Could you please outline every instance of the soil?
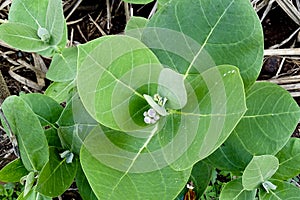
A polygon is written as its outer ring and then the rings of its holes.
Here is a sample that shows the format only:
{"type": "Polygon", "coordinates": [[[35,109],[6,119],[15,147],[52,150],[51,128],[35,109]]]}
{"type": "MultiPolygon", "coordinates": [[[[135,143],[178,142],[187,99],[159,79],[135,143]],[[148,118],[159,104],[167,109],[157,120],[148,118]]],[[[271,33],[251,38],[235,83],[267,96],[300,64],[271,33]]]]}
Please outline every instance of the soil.
{"type": "MultiPolygon", "coordinates": [[[[67,21],[68,23],[69,39],[77,43],[84,43],[93,39],[100,37],[105,34],[118,34],[124,31],[126,20],[123,3],[119,0],[111,0],[111,21],[109,29],[108,28],[106,5],[105,0],[96,1],[92,0],[84,0],[67,21]],[[102,28],[103,32],[100,31],[91,20],[93,20],[102,28]]],[[[264,38],[265,49],[280,43],[289,37],[299,26],[275,3],[272,8],[262,23],[265,40],[264,38]]],[[[33,64],[33,59],[32,54],[27,53],[0,46],[0,69],[11,95],[17,95],[21,92],[43,92],[49,84],[47,81],[45,86],[38,90],[29,87],[12,78],[9,74],[9,69],[20,59],[29,64],[33,64]]],[[[270,56],[265,58],[261,73],[259,78],[261,80],[269,79],[275,76],[288,76],[300,74],[300,60],[287,57],[279,73],[278,72],[283,59],[281,56],[270,56]]],[[[9,139],[0,128],[0,169],[16,157],[9,139]]],[[[140,6],[133,6],[134,15],[139,16],[148,17],[153,7],[154,3],[140,6]]],[[[20,68],[16,73],[32,81],[37,82],[36,74],[32,70],[25,68],[20,68]]],[[[62,195],[62,199],[72,199],[76,200],[81,199],[76,189],[75,186],[62,195]]],[[[68,16],[78,1],[74,0],[64,0],[65,16],[68,16]]],[[[291,40],[279,48],[284,48],[299,47],[300,45],[296,34],[291,40]]],[[[0,10],[0,19],[6,19],[7,15],[8,7],[0,10]]],[[[300,126],[299,124],[292,136],[300,138],[300,126]]],[[[50,63],[48,59],[43,59],[48,67],[50,63]]],[[[300,106],[300,98],[295,96],[295,99],[300,106]]],[[[263,13],[264,9],[257,14],[261,17],[263,13]]],[[[0,0],[0,5],[5,1],[0,0]]]]}

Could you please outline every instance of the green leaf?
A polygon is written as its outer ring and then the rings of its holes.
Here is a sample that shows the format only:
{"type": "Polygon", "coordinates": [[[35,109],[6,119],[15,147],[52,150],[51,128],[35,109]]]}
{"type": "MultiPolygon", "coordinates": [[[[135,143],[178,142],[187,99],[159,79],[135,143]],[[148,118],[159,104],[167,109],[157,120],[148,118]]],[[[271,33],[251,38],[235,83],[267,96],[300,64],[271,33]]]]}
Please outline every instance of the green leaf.
{"type": "Polygon", "coordinates": [[[173,109],[181,109],[186,105],[187,101],[187,93],[185,88],[184,79],[183,75],[180,74],[170,69],[166,68],[164,68],[161,72],[159,76],[158,84],[158,94],[163,97],[167,98],[168,100],[166,104],[166,107],[173,109]]]}
{"type": "Polygon", "coordinates": [[[193,182],[195,189],[194,187],[194,191],[196,191],[197,196],[200,197],[205,191],[211,179],[212,175],[212,167],[211,167],[207,164],[201,161],[194,165],[191,174],[191,179],[193,182]]]}
{"type": "Polygon", "coordinates": [[[21,95],[21,98],[29,105],[32,110],[39,118],[42,126],[50,125],[55,123],[58,120],[63,109],[61,105],[51,98],[45,95],[37,93],[31,93],[29,94],[21,95]]]}
{"type": "Polygon", "coordinates": [[[275,155],[287,143],[299,120],[300,116],[300,110],[298,105],[288,92],[279,86],[271,83],[257,82],[247,91],[246,96],[247,105],[248,109],[241,121],[235,129],[231,137],[234,137],[237,145],[242,146],[250,153],[254,155],[270,154],[275,155]]]}
{"type": "Polygon", "coordinates": [[[29,171],[37,171],[41,170],[48,160],[49,153],[48,148],[46,137],[44,134],[44,131],[40,123],[38,118],[35,114],[27,104],[22,98],[15,96],[10,96],[3,102],[2,107],[4,113],[7,119],[14,134],[16,134],[17,139],[21,157],[21,159],[25,167],[29,171]]]}
{"type": "Polygon", "coordinates": [[[76,176],[76,185],[78,188],[81,196],[83,200],[98,200],[96,196],[92,190],[92,189],[89,184],[87,179],[81,167],[78,167],[78,170],[76,176]]]}
{"type": "Polygon", "coordinates": [[[55,148],[53,147],[49,147],[50,155],[49,161],[42,170],[39,175],[37,184],[36,189],[36,191],[44,195],[52,197],[55,197],[60,195],[68,189],[72,183],[75,177],[77,171],[78,163],[78,162],[75,158],[72,163],[66,163],[66,159],[61,159],[59,155],[59,151],[55,148]]]}
{"type": "Polygon", "coordinates": [[[29,51],[34,52],[43,51],[49,48],[49,46],[42,41],[40,39],[37,35],[36,30],[33,28],[25,24],[9,22],[10,23],[5,23],[0,26],[0,39],[2,40],[6,43],[15,48],[19,49],[23,51],[29,51]]]}
{"type": "Polygon", "coordinates": [[[48,72],[47,71],[46,77],[50,80],[58,82],[64,82],[73,80],[76,78],[77,68],[77,47],[70,47],[72,48],[67,48],[65,49],[60,53],[55,54],[50,65],[48,72]]]}
{"type": "Polygon", "coordinates": [[[12,161],[0,170],[0,181],[5,182],[19,182],[21,178],[27,174],[28,174],[28,172],[24,166],[21,160],[19,158],[12,161]]]}
{"type": "Polygon", "coordinates": [[[248,191],[244,189],[242,183],[242,179],[240,178],[238,178],[227,183],[220,193],[220,200],[255,200],[255,197],[257,190],[255,189],[248,191]]]}
{"type": "Polygon", "coordinates": [[[22,192],[19,196],[17,200],[52,200],[52,198],[47,196],[45,196],[35,191],[36,186],[34,186],[25,197],[24,192],[22,192]]]}
{"type": "Polygon", "coordinates": [[[143,31],[143,30],[146,26],[149,20],[145,18],[141,17],[132,16],[127,23],[125,29],[125,34],[127,35],[135,38],[141,40],[142,35],[143,31]]]}
{"type": "Polygon", "coordinates": [[[279,162],[277,158],[275,156],[269,155],[264,155],[260,156],[254,156],[253,158],[245,169],[244,173],[242,177],[242,181],[243,187],[247,190],[253,190],[273,176],[279,166],[279,162]]]}
{"type": "Polygon", "coordinates": [[[298,138],[290,138],[290,139],[286,145],[276,154],[276,156],[279,160],[279,168],[276,172],[272,178],[283,180],[287,180],[296,176],[300,173],[300,139],[298,138]]]}
{"type": "Polygon", "coordinates": [[[268,194],[262,187],[260,190],[259,195],[259,199],[264,200],[273,200],[271,199],[278,200],[285,200],[294,199],[298,199],[300,195],[300,189],[297,187],[287,182],[276,180],[272,180],[272,183],[276,185],[277,187],[277,189],[275,191],[270,189],[268,194]]]}
{"type": "Polygon", "coordinates": [[[57,129],[55,128],[49,128],[44,131],[44,132],[48,142],[48,146],[52,146],[54,147],[61,148],[61,142],[57,132],[57,129]]]}
{"type": "Polygon", "coordinates": [[[78,94],[75,94],[73,98],[68,102],[58,122],[59,127],[58,132],[60,139],[64,148],[69,150],[79,155],[80,149],[85,138],[95,126],[99,125],[87,112],[83,106],[78,94]]]}
{"type": "Polygon", "coordinates": [[[242,77],[246,88],[250,87],[255,81],[260,71],[263,58],[263,34],[260,22],[250,2],[242,0],[216,0],[212,1],[202,0],[197,1],[183,0],[172,0],[158,11],[150,20],[147,24],[147,28],[143,31],[142,41],[155,52],[161,63],[178,72],[185,75],[202,72],[213,66],[225,64],[229,64],[239,67],[240,71],[242,77]]]}
{"type": "Polygon", "coordinates": [[[124,0],[124,2],[135,4],[146,4],[151,2],[155,0],[124,0]]]}
{"type": "Polygon", "coordinates": [[[24,195],[24,196],[28,196],[27,195],[30,191],[31,190],[32,190],[33,185],[35,181],[35,176],[34,172],[29,172],[25,179],[24,195]]]}
{"type": "Polygon", "coordinates": [[[67,81],[65,82],[54,82],[46,89],[45,94],[46,95],[52,98],[59,103],[65,102],[66,101],[70,99],[71,96],[72,98],[72,90],[74,89],[75,85],[74,86],[74,81],[67,81]]]}
{"type": "Polygon", "coordinates": [[[143,120],[143,113],[147,107],[147,103],[141,94],[147,94],[153,96],[158,82],[158,78],[161,71],[163,69],[156,57],[146,46],[139,41],[131,37],[118,35],[116,36],[103,37],[91,43],[79,46],[79,65],[77,77],[78,91],[83,103],[85,107],[92,117],[102,124],[113,129],[127,131],[145,128],[146,125],[143,120]],[[136,90],[144,90],[143,93],[136,90]],[[149,86],[148,83],[154,83],[149,86]]]}
{"type": "MultiPolygon", "coordinates": [[[[110,132],[104,131],[108,134],[106,136],[99,126],[91,132],[86,139],[81,149],[80,155],[81,165],[89,183],[98,199],[108,199],[112,200],[117,199],[151,199],[155,200],[159,198],[162,199],[174,199],[179,191],[184,187],[190,175],[191,169],[183,171],[177,171],[168,166],[149,171],[149,167],[145,164],[143,169],[136,165],[136,161],[138,160],[142,161],[139,156],[145,144],[141,142],[135,143],[135,147],[128,143],[128,148],[131,148],[131,152],[124,152],[119,154],[113,153],[114,149],[110,149],[112,144],[107,141],[107,136],[119,137],[121,133],[119,134],[115,131],[110,132]],[[119,158],[117,165],[124,165],[117,168],[111,167],[101,157],[104,149],[111,150],[106,156],[107,159],[112,158],[119,158]],[[129,157],[130,153],[136,156],[133,159],[129,157]],[[103,144],[106,140],[107,144],[103,144]],[[130,162],[130,166],[126,164],[130,162]]],[[[121,143],[126,142],[121,137],[121,143]]]]}
{"type": "Polygon", "coordinates": [[[46,0],[42,1],[36,0],[14,0],[10,9],[9,16],[9,22],[15,22],[25,24],[31,27],[36,30],[36,36],[38,33],[38,29],[43,28],[47,30],[50,35],[50,39],[48,43],[49,47],[52,46],[56,46],[60,44],[59,48],[64,48],[66,43],[60,45],[61,41],[66,41],[66,37],[67,37],[65,29],[66,25],[63,13],[62,2],[59,0],[46,0]]]}

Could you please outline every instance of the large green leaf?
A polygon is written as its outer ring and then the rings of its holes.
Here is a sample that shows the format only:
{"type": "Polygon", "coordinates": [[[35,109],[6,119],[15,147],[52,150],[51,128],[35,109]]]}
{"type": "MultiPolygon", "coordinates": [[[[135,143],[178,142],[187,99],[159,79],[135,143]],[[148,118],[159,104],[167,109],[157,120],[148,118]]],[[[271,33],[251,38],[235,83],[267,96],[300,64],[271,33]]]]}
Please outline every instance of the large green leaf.
{"type": "MultiPolygon", "coordinates": [[[[130,141],[125,141],[126,138],[121,138],[117,141],[126,145],[127,152],[119,150],[120,154],[116,154],[117,149],[112,149],[111,145],[108,141],[105,145],[104,142],[108,140],[107,137],[118,137],[122,134],[125,135],[125,133],[119,133],[115,131],[108,132],[104,127],[105,132],[102,131],[101,127],[98,127],[91,132],[86,139],[81,149],[80,158],[83,170],[94,192],[99,199],[107,199],[111,200],[116,199],[147,199],[151,200],[162,199],[174,199],[188,180],[191,170],[177,171],[168,166],[155,170],[149,171],[149,167],[145,164],[142,169],[135,165],[140,159],[140,155],[149,152],[148,148],[145,148],[147,143],[142,142],[149,139],[147,138],[140,138],[141,141],[135,141],[134,147],[130,141]],[[127,169],[125,170],[119,170],[112,166],[107,165],[101,156],[106,156],[108,162],[110,158],[122,169],[127,169]],[[103,155],[103,149],[108,149],[106,155],[103,155]],[[136,155],[130,159],[130,154],[136,155]]],[[[152,158],[151,163],[155,162],[152,158]]]]}
{"type": "Polygon", "coordinates": [[[300,173],[300,139],[298,138],[291,138],[287,144],[280,150],[276,156],[279,160],[279,168],[276,172],[272,178],[283,180],[287,180],[296,176],[300,173]]]}
{"type": "Polygon", "coordinates": [[[0,170],[0,181],[5,182],[19,182],[21,178],[27,174],[28,174],[28,172],[24,166],[21,160],[19,158],[12,161],[0,170]]]}
{"type": "Polygon", "coordinates": [[[231,137],[234,137],[237,145],[242,146],[250,153],[254,155],[270,154],[274,155],[287,143],[299,120],[300,116],[300,108],[288,92],[279,86],[271,83],[263,82],[257,82],[246,93],[246,100],[248,109],[241,121],[235,129],[231,137]]]}
{"type": "Polygon", "coordinates": [[[14,134],[16,134],[22,162],[28,171],[37,171],[41,170],[48,160],[49,153],[46,136],[44,135],[44,131],[40,123],[38,118],[28,105],[22,98],[15,96],[10,96],[3,102],[2,107],[4,113],[14,134]]]}
{"type": "Polygon", "coordinates": [[[61,195],[66,190],[68,189],[73,182],[76,174],[78,165],[78,161],[77,159],[73,159],[72,163],[67,163],[65,157],[64,159],[60,158],[59,153],[63,153],[58,151],[59,150],[54,147],[50,147],[49,152],[50,150],[50,156],[49,161],[45,166],[40,173],[38,177],[38,183],[37,181],[36,191],[47,196],[54,197],[61,195]]]}
{"type": "Polygon", "coordinates": [[[287,91],[276,85],[271,83],[257,82],[246,92],[246,102],[248,109],[240,122],[230,136],[222,146],[207,159],[208,162],[214,166],[225,170],[234,171],[242,171],[251,159],[253,155],[273,154],[274,155],[286,144],[290,137],[299,120],[300,114],[299,106],[297,104],[287,91]]]}
{"type": "Polygon", "coordinates": [[[256,189],[249,191],[245,190],[243,187],[241,178],[238,178],[227,183],[220,193],[220,200],[254,200],[257,191],[256,189]]]}
{"type": "Polygon", "coordinates": [[[144,99],[143,94],[147,94],[154,95],[155,89],[158,82],[159,74],[163,68],[153,53],[144,45],[136,39],[125,36],[109,36],[94,41],[94,42],[79,46],[79,67],[77,77],[78,91],[84,105],[88,112],[100,123],[108,127],[119,130],[128,131],[144,128],[146,125],[143,120],[143,113],[147,107],[147,103],[144,99]]]}
{"type": "Polygon", "coordinates": [[[253,158],[245,169],[244,174],[243,172],[242,181],[243,187],[247,190],[253,190],[257,188],[261,184],[267,181],[272,177],[278,168],[279,167],[279,163],[278,159],[274,156],[270,155],[264,155],[260,156],[254,156],[253,158]]]}
{"type": "Polygon", "coordinates": [[[202,0],[195,1],[185,0],[173,0],[166,4],[151,18],[144,33],[142,40],[149,47],[153,50],[163,64],[183,74],[188,74],[196,72],[202,72],[210,67],[223,64],[230,64],[239,67],[246,88],[253,84],[259,74],[263,57],[263,36],[260,22],[252,6],[249,1],[241,0],[216,0],[212,1],[202,0]]]}
{"type": "Polygon", "coordinates": [[[67,48],[62,51],[61,53],[57,54],[55,54],[52,60],[48,71],[46,75],[47,78],[53,81],[60,82],[70,81],[75,79],[77,70],[77,47],[70,47],[72,48],[67,48]]]}
{"type": "Polygon", "coordinates": [[[32,110],[39,118],[42,125],[42,126],[54,124],[59,118],[60,115],[63,109],[61,105],[51,98],[45,95],[37,93],[29,93],[31,94],[26,94],[21,96],[22,99],[29,105],[32,110]]]}
{"type": "Polygon", "coordinates": [[[300,193],[300,189],[297,187],[287,182],[276,180],[272,180],[272,184],[273,182],[277,187],[277,189],[275,190],[269,190],[269,193],[267,193],[262,187],[260,190],[259,195],[259,199],[264,200],[295,200],[299,199],[300,193]]]}
{"type": "Polygon", "coordinates": [[[20,195],[19,195],[17,200],[52,200],[52,198],[47,196],[45,196],[35,191],[35,187],[36,189],[35,185],[29,192],[25,197],[24,193],[23,191],[20,195]]]}
{"type": "Polygon", "coordinates": [[[141,17],[138,17],[132,16],[128,22],[127,23],[125,29],[125,33],[126,35],[139,39],[140,41],[142,36],[143,30],[146,26],[149,20],[145,18],[141,17]]]}

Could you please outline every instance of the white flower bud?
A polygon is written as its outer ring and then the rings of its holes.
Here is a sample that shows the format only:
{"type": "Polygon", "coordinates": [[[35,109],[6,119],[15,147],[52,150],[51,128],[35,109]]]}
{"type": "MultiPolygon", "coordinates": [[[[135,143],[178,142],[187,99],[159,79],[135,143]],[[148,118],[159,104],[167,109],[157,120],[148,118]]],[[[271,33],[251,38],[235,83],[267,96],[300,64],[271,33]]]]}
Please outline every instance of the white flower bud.
{"type": "Polygon", "coordinates": [[[156,115],[156,111],[154,109],[150,108],[148,111],[148,116],[152,118],[156,115]]]}
{"type": "Polygon", "coordinates": [[[147,116],[144,117],[144,121],[146,124],[150,124],[151,122],[151,118],[147,116]]]}

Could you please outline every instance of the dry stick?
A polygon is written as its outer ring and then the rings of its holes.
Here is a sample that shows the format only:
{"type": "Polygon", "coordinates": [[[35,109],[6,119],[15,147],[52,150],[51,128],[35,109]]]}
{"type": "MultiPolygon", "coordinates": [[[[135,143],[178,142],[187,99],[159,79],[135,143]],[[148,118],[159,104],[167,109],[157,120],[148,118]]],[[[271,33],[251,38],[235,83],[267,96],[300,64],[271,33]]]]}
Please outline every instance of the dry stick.
{"type": "Polygon", "coordinates": [[[159,2],[156,2],[151,11],[148,17],[149,20],[152,16],[153,16],[157,9],[158,3],[159,2]]]}
{"type": "Polygon", "coordinates": [[[277,78],[279,76],[279,72],[280,73],[284,63],[286,59],[284,56],[283,58],[280,65],[274,78],[277,78]]]}
{"type": "Polygon", "coordinates": [[[29,87],[37,90],[41,90],[43,88],[36,83],[17,74],[15,73],[11,70],[7,73],[9,73],[11,77],[23,84],[28,86],[29,87]]]}
{"type": "Polygon", "coordinates": [[[296,0],[296,3],[298,11],[300,11],[300,1],[298,0],[296,0]]]}
{"type": "Polygon", "coordinates": [[[103,29],[94,21],[92,17],[88,14],[89,17],[92,22],[103,36],[107,35],[103,29]]]}
{"type": "Polygon", "coordinates": [[[88,41],[85,37],[81,30],[80,26],[78,25],[76,26],[81,36],[85,41],[86,43],[88,41]]]}
{"type": "Polygon", "coordinates": [[[270,0],[268,3],[268,5],[263,14],[260,20],[262,22],[267,15],[271,9],[273,4],[275,1],[276,0],[270,0]]]}
{"type": "Polygon", "coordinates": [[[124,11],[125,9],[126,22],[128,22],[130,18],[129,7],[128,3],[126,2],[124,2],[124,11]]]}
{"type": "Polygon", "coordinates": [[[300,56],[300,48],[290,48],[288,49],[268,49],[264,50],[264,55],[267,56],[281,55],[282,56],[300,56]]]}
{"type": "Polygon", "coordinates": [[[275,49],[280,47],[288,42],[300,31],[300,27],[295,31],[286,39],[279,44],[274,45],[269,48],[270,49],[275,49]]]}
{"type": "Polygon", "coordinates": [[[3,2],[0,7],[0,10],[4,9],[6,7],[12,3],[12,0],[7,0],[3,2]]]}
{"type": "Polygon", "coordinates": [[[294,6],[292,1],[288,0],[276,0],[276,1],[280,6],[289,16],[293,21],[299,25],[300,25],[300,13],[295,6],[294,6]]]}
{"type": "Polygon", "coordinates": [[[69,25],[75,24],[83,20],[85,18],[83,17],[77,20],[67,22],[66,24],[69,25]]]}
{"type": "Polygon", "coordinates": [[[73,8],[66,18],[66,22],[70,17],[75,11],[82,2],[84,0],[78,0],[78,1],[73,8]]]}
{"type": "Polygon", "coordinates": [[[110,30],[111,26],[111,13],[110,4],[109,0],[106,0],[107,15],[107,30],[110,30]]]}

